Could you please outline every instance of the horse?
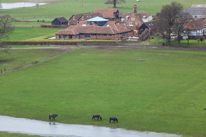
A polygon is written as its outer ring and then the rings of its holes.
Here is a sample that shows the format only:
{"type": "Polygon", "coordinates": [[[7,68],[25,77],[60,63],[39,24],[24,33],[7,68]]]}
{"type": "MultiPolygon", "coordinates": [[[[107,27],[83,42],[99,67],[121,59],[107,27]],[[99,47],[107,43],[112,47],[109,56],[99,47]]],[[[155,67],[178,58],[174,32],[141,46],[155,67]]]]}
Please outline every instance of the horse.
{"type": "Polygon", "coordinates": [[[50,114],[49,116],[49,120],[51,120],[51,117],[54,121],[57,115],[58,117],[58,114],[50,114]]]}
{"type": "Polygon", "coordinates": [[[98,114],[93,114],[92,120],[93,119],[97,118],[98,121],[99,117],[101,121],[102,119],[102,117],[98,114]]]}
{"type": "Polygon", "coordinates": [[[113,121],[114,123],[115,121],[118,122],[118,119],[115,117],[110,117],[109,123],[110,121],[110,124],[112,119],[113,121]]]}

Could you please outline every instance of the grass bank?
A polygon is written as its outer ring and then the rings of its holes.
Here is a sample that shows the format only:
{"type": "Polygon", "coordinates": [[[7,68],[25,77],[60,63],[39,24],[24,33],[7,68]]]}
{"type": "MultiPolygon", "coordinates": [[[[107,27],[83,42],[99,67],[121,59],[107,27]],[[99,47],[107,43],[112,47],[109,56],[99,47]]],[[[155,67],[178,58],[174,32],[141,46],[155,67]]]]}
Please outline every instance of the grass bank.
{"type": "Polygon", "coordinates": [[[188,135],[198,137],[206,136],[205,129],[206,128],[205,121],[206,111],[202,109],[206,106],[206,88],[205,71],[206,67],[205,62],[206,53],[197,51],[183,51],[134,49],[92,48],[82,48],[82,49],[67,53],[49,60],[24,69],[8,73],[0,76],[0,114],[4,115],[42,120],[47,121],[49,113],[56,113],[59,115],[56,119],[57,122],[80,124],[85,124],[130,129],[144,131],[154,131],[188,135]],[[91,120],[93,113],[98,113],[103,117],[102,121],[91,120]],[[114,116],[118,118],[119,123],[109,123],[109,117],[114,116]],[[140,56],[144,61],[139,61],[140,56]]]}

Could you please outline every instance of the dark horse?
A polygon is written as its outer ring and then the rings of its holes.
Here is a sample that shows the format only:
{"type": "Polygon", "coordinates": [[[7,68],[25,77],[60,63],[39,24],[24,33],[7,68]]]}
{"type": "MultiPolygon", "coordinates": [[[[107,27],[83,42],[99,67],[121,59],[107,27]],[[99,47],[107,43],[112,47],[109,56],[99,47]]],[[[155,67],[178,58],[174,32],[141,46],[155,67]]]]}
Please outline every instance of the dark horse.
{"type": "Polygon", "coordinates": [[[49,120],[51,120],[51,117],[54,121],[55,119],[58,115],[59,114],[50,114],[49,116],[49,120]]]}
{"type": "Polygon", "coordinates": [[[118,122],[118,119],[114,117],[110,117],[110,124],[112,119],[114,123],[114,121],[118,122]]]}
{"type": "Polygon", "coordinates": [[[99,117],[101,121],[102,119],[102,117],[98,114],[93,114],[92,120],[93,119],[97,118],[98,121],[99,117]]]}

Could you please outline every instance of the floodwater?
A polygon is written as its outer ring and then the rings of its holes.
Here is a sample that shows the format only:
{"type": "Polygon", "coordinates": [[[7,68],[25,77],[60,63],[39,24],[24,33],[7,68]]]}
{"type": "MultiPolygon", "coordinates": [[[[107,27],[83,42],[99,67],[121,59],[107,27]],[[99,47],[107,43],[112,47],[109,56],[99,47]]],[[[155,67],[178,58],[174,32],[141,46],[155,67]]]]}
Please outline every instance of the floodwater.
{"type": "Polygon", "coordinates": [[[49,136],[62,137],[60,136],[67,137],[181,137],[181,136],[173,134],[167,134],[151,132],[140,132],[122,129],[118,128],[114,128],[100,127],[89,125],[66,124],[65,124],[54,122],[47,122],[43,121],[33,120],[22,118],[17,118],[6,116],[0,116],[0,131],[4,131],[14,133],[28,134],[32,135],[49,136]]]}
{"type": "MultiPolygon", "coordinates": [[[[30,7],[36,6],[36,3],[24,2],[20,2],[16,3],[1,3],[0,8],[1,9],[13,9],[17,8],[30,7]]],[[[37,3],[40,5],[44,5],[48,3],[46,3],[37,3]]]]}

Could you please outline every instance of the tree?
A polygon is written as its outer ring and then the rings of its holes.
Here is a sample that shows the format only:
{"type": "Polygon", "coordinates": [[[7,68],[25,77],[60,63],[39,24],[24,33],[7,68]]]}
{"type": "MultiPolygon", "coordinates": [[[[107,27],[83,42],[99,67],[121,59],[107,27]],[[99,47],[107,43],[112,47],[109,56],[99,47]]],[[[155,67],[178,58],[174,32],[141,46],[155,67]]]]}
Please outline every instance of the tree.
{"type": "Polygon", "coordinates": [[[119,3],[126,3],[126,1],[124,0],[109,0],[104,3],[106,4],[113,4],[113,7],[116,8],[116,4],[119,3]]]}
{"type": "Polygon", "coordinates": [[[187,24],[188,24],[192,18],[192,16],[187,12],[182,12],[180,13],[179,13],[177,18],[174,23],[173,29],[172,29],[177,35],[178,42],[178,46],[180,46],[181,36],[182,33],[184,29],[186,23],[187,24]]]}
{"type": "Polygon", "coordinates": [[[171,37],[170,34],[172,33],[172,29],[175,23],[176,18],[177,20],[177,15],[180,14],[180,13],[183,9],[183,5],[180,3],[176,2],[172,1],[174,2],[171,2],[171,4],[162,6],[162,8],[160,14],[158,18],[157,25],[158,31],[163,37],[167,39],[168,45],[170,45],[170,41],[171,37]]]}
{"type": "Polygon", "coordinates": [[[0,18],[0,48],[4,47],[3,42],[2,44],[2,39],[8,39],[10,34],[12,34],[14,29],[14,28],[11,24],[12,21],[13,23],[14,19],[9,15],[1,15],[0,18]]]}

